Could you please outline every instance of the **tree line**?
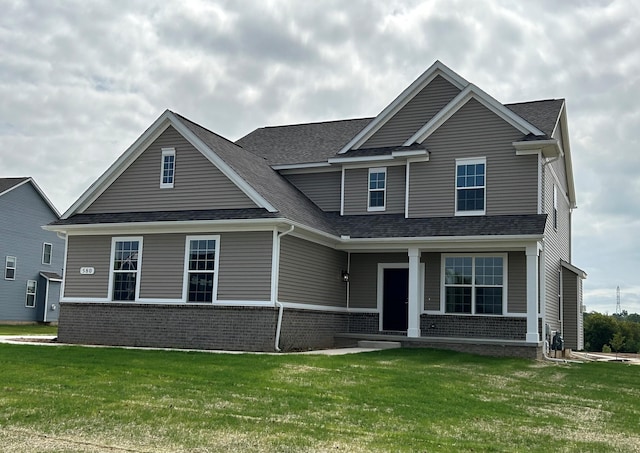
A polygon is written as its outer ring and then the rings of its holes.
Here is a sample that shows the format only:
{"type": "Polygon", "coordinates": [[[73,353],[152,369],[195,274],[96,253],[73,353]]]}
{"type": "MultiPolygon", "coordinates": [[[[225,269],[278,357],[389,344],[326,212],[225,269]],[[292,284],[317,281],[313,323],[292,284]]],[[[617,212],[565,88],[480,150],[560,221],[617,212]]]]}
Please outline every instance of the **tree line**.
{"type": "Polygon", "coordinates": [[[640,314],[635,313],[630,314],[624,309],[621,314],[605,315],[596,312],[584,313],[584,332],[585,350],[593,352],[607,352],[640,353],[640,314]]]}

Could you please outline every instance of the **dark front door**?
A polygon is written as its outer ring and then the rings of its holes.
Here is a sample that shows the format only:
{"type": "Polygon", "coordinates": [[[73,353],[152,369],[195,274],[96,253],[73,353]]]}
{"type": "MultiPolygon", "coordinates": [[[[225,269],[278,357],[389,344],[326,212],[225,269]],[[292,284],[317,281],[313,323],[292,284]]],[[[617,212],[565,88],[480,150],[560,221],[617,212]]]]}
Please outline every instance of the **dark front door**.
{"type": "Polygon", "coordinates": [[[408,268],[385,268],[383,276],[383,330],[406,331],[408,326],[408,268]]]}

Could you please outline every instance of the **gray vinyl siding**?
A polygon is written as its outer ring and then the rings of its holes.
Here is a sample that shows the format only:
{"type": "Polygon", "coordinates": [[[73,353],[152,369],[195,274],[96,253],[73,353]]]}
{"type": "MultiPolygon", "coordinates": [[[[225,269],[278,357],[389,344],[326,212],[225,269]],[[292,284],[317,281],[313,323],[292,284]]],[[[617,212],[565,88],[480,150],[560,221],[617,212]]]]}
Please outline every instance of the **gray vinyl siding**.
{"type": "Polygon", "coordinates": [[[386,123],[361,147],[366,148],[372,148],[401,145],[424,125],[456,96],[459,94],[460,90],[438,75],[386,123]]]}
{"type": "Polygon", "coordinates": [[[508,276],[507,285],[508,289],[507,294],[507,309],[508,313],[519,313],[526,314],[526,256],[524,252],[508,252],[508,276]]]}
{"type": "Polygon", "coordinates": [[[360,308],[377,309],[377,289],[378,267],[378,263],[408,263],[408,253],[351,253],[349,292],[350,290],[349,308],[360,308]]]}
{"type": "Polygon", "coordinates": [[[339,251],[289,235],[281,239],[279,278],[279,292],[278,297],[281,302],[288,302],[327,306],[346,307],[346,285],[342,280],[341,271],[347,269],[347,253],[339,251]]]}
{"type": "MultiPolygon", "coordinates": [[[[70,235],[67,239],[68,243],[67,250],[67,261],[65,267],[64,297],[100,298],[105,299],[109,298],[108,289],[111,248],[111,236],[76,236],[70,235]],[[80,267],[92,267],[96,270],[93,275],[80,275],[80,267]]],[[[144,249],[143,251],[143,262],[144,260],[144,249]]]]}
{"type": "Polygon", "coordinates": [[[328,212],[340,211],[341,187],[341,171],[335,172],[310,173],[302,174],[289,174],[284,177],[290,182],[321,209],[328,212]]]}
{"type": "Polygon", "coordinates": [[[430,161],[410,164],[409,217],[451,216],[455,214],[455,181],[456,159],[486,157],[486,215],[533,214],[537,213],[538,197],[538,183],[537,156],[516,156],[512,142],[522,139],[522,134],[510,125],[476,101],[472,99],[447,121],[423,143],[430,152],[430,161]]]}
{"type": "MultiPolygon", "coordinates": [[[[386,206],[385,211],[368,211],[368,181],[369,169],[365,168],[349,169],[345,170],[344,207],[344,215],[377,214],[385,213],[396,214],[405,212],[405,202],[406,166],[390,166],[386,167],[387,171],[386,206]]],[[[372,168],[382,168],[385,166],[372,166],[372,168]]]]}
{"type": "Polygon", "coordinates": [[[565,348],[578,349],[579,336],[578,331],[579,327],[579,320],[582,316],[580,312],[579,289],[579,277],[568,269],[562,267],[563,285],[563,289],[562,293],[563,297],[563,337],[565,341],[565,348]]]}
{"type": "Polygon", "coordinates": [[[143,242],[141,276],[140,287],[140,298],[147,299],[182,299],[185,247],[185,234],[150,234],[144,236],[143,242]]]}
{"type": "Polygon", "coordinates": [[[44,301],[45,285],[41,284],[40,271],[62,273],[64,254],[64,240],[57,237],[56,233],[43,230],[41,226],[57,220],[57,216],[49,207],[29,181],[0,196],[0,321],[36,321],[39,308],[38,304],[44,301]],[[36,308],[26,308],[26,288],[28,279],[38,282],[36,290],[36,308]],[[17,262],[14,280],[5,280],[5,265],[7,256],[16,256],[17,262]],[[42,265],[42,250],[44,242],[51,243],[53,247],[52,265],[42,265]]]}
{"type": "Polygon", "coordinates": [[[425,287],[424,294],[425,298],[424,303],[424,310],[439,311],[441,307],[441,253],[428,253],[422,253],[421,259],[425,264],[425,287]]]}
{"type": "Polygon", "coordinates": [[[213,209],[253,208],[257,206],[232,182],[173,128],[169,127],[84,211],[88,213],[102,213],[213,209]],[[175,169],[174,188],[160,189],[161,148],[175,148],[175,169]]]}
{"type": "Polygon", "coordinates": [[[218,284],[218,300],[255,301],[268,301],[271,297],[271,269],[273,232],[235,232],[233,233],[222,233],[220,241],[220,258],[218,284]]]}

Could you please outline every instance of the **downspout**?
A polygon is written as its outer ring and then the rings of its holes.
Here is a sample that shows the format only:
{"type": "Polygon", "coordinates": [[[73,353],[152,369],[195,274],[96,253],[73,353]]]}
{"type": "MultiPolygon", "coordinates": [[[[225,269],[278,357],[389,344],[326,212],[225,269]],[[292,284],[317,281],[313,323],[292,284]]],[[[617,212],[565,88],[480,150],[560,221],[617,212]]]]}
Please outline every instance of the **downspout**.
{"type": "Polygon", "coordinates": [[[274,306],[278,308],[278,318],[276,328],[275,342],[274,347],[277,352],[282,352],[279,346],[281,331],[284,305],[278,300],[279,275],[280,259],[280,242],[281,238],[291,233],[295,229],[294,225],[291,225],[288,230],[275,235],[274,254],[275,265],[274,266],[275,271],[273,277],[275,281],[273,298],[274,306]]]}

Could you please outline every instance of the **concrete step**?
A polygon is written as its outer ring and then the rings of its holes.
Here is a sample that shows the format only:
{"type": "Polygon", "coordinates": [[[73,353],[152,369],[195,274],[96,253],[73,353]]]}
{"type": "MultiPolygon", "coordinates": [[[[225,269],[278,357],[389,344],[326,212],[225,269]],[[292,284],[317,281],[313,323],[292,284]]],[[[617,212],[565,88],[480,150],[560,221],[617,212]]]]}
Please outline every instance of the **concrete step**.
{"type": "Polygon", "coordinates": [[[401,348],[401,342],[387,341],[364,340],[360,340],[358,343],[358,347],[362,348],[381,349],[390,349],[401,348]]]}

